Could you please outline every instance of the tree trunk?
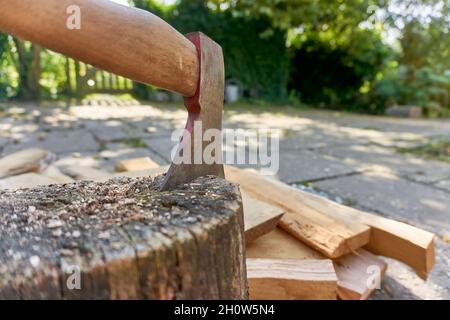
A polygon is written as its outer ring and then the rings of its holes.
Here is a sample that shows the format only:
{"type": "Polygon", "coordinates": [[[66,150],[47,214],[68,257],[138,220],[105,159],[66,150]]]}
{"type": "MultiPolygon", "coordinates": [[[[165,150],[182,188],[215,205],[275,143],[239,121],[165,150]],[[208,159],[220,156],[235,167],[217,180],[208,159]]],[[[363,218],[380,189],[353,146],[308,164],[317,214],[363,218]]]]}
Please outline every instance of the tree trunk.
{"type": "Polygon", "coordinates": [[[70,62],[70,58],[68,57],[66,57],[65,70],[66,78],[65,93],[70,96],[72,93],[72,82],[71,75],[70,62]]]}
{"type": "Polygon", "coordinates": [[[245,265],[242,207],[240,192],[236,185],[215,177],[204,177],[170,192],[158,191],[163,177],[155,178],[120,178],[103,183],[81,182],[13,191],[0,192],[0,299],[239,299],[247,299],[247,285],[245,265]]]}
{"type": "Polygon", "coordinates": [[[17,95],[18,98],[26,100],[39,100],[41,96],[41,90],[39,82],[41,73],[41,61],[40,56],[42,49],[40,46],[32,44],[27,48],[24,41],[16,38],[13,39],[16,46],[18,58],[19,88],[17,95]]]}

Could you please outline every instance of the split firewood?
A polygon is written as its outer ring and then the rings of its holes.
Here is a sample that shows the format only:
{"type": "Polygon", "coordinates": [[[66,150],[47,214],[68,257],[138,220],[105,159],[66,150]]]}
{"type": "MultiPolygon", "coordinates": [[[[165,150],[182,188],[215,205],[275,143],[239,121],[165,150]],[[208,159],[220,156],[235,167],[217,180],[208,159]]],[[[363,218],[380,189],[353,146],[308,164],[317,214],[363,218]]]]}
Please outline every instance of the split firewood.
{"type": "Polygon", "coordinates": [[[241,185],[242,189],[269,203],[278,205],[282,208],[289,209],[279,222],[280,226],[312,247],[329,257],[336,258],[341,257],[343,252],[350,253],[363,246],[374,254],[386,256],[400,261],[412,267],[421,278],[425,279],[435,263],[434,234],[408,224],[389,219],[339,204],[325,198],[290,187],[277,181],[269,179],[249,170],[241,170],[226,166],[226,175],[229,180],[241,185]],[[366,232],[356,233],[358,224],[370,229],[366,232]],[[353,249],[342,249],[346,245],[353,249]]]}

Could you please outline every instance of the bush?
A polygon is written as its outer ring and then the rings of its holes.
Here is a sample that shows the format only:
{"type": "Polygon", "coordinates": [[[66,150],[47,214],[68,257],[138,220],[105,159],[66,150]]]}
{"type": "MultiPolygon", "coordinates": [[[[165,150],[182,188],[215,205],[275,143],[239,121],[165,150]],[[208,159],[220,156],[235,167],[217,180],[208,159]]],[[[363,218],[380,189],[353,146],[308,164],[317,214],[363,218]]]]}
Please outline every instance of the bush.
{"type": "Polygon", "coordinates": [[[339,35],[333,32],[321,33],[312,33],[302,36],[293,43],[291,69],[289,84],[289,90],[296,92],[304,103],[340,109],[375,112],[379,111],[369,107],[370,101],[366,95],[372,89],[372,85],[378,74],[384,67],[391,52],[390,48],[383,44],[379,36],[371,30],[354,30],[351,34],[345,33],[339,35]]]}
{"type": "Polygon", "coordinates": [[[271,21],[267,18],[254,18],[239,16],[234,16],[232,12],[215,10],[208,7],[206,1],[200,0],[182,0],[174,7],[164,9],[158,7],[151,1],[135,1],[135,5],[161,16],[182,33],[187,33],[197,31],[202,31],[222,46],[224,53],[227,80],[238,83],[243,90],[244,96],[255,100],[259,99],[284,102],[287,98],[287,89],[289,58],[286,48],[286,32],[276,29],[269,33],[263,33],[271,27],[271,21]]]}

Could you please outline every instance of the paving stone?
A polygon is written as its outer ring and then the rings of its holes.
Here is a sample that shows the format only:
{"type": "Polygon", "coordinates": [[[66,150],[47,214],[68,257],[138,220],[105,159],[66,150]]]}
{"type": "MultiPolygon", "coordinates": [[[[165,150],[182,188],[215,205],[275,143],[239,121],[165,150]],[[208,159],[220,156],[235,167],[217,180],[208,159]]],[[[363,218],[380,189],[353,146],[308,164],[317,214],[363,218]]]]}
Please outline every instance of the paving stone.
{"type": "Polygon", "coordinates": [[[126,145],[119,143],[112,144],[107,144],[104,150],[99,153],[99,160],[101,164],[101,167],[113,171],[115,166],[118,161],[123,160],[131,159],[135,158],[148,157],[161,166],[169,164],[169,162],[164,158],[163,158],[153,151],[145,148],[132,148],[126,145]]]}
{"type": "Polygon", "coordinates": [[[58,160],[54,162],[54,165],[58,167],[73,166],[80,166],[98,168],[102,168],[102,162],[98,155],[98,153],[94,152],[80,153],[76,152],[74,153],[64,154],[59,156],[58,160]]]}
{"type": "Polygon", "coordinates": [[[144,141],[146,145],[149,149],[168,162],[171,162],[171,154],[172,150],[176,147],[177,143],[172,141],[170,137],[155,137],[157,138],[149,139],[145,139],[144,141]]]}
{"type": "Polygon", "coordinates": [[[280,180],[290,184],[293,183],[298,183],[318,180],[333,177],[352,174],[358,171],[358,168],[346,164],[339,160],[335,159],[306,150],[302,150],[294,153],[282,151],[280,154],[280,169],[278,175],[280,180]]]}
{"type": "Polygon", "coordinates": [[[450,192],[450,179],[446,180],[443,180],[436,183],[433,185],[439,188],[444,189],[450,192]]]}
{"type": "Polygon", "coordinates": [[[80,152],[95,151],[99,149],[99,144],[96,142],[91,134],[85,130],[66,130],[68,131],[48,132],[42,132],[31,134],[21,136],[20,140],[17,140],[15,144],[8,145],[5,149],[5,152],[8,153],[28,148],[35,147],[49,150],[55,153],[60,154],[75,152],[80,152]]]}
{"type": "Polygon", "coordinates": [[[120,121],[114,120],[109,120],[107,121],[91,121],[86,123],[88,129],[95,137],[95,138],[101,142],[107,142],[122,141],[130,136],[130,128],[120,121]]]}
{"type": "Polygon", "coordinates": [[[355,145],[351,146],[347,146],[327,148],[320,148],[316,152],[334,157],[352,166],[366,170],[368,169],[386,171],[398,175],[406,176],[410,179],[420,182],[431,184],[446,177],[450,177],[450,164],[436,161],[425,160],[409,155],[398,153],[390,149],[372,145],[355,145]]]}
{"type": "Polygon", "coordinates": [[[437,233],[450,229],[450,221],[449,217],[450,207],[450,197],[448,193],[426,185],[413,182],[404,179],[384,172],[367,172],[362,174],[321,181],[312,184],[316,187],[334,195],[338,195],[367,210],[377,212],[389,217],[402,221],[410,223],[437,233]]]}

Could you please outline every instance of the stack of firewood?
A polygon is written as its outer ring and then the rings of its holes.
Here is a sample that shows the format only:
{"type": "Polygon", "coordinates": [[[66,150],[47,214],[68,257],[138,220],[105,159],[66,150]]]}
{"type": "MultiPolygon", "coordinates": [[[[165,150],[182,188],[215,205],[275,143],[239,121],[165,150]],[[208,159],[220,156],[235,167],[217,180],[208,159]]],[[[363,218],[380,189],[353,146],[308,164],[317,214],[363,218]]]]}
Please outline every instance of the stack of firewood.
{"type": "MultiPolygon", "coordinates": [[[[425,279],[435,263],[433,234],[407,224],[338,204],[322,197],[299,190],[277,181],[261,176],[256,171],[226,167],[226,178],[240,185],[243,200],[247,263],[250,299],[367,299],[380,284],[388,266],[378,255],[389,257],[401,261],[414,269],[419,277],[425,279]]],[[[11,189],[69,182],[76,180],[105,180],[118,176],[133,177],[155,175],[165,172],[166,168],[160,167],[149,158],[131,159],[117,163],[116,174],[99,169],[79,166],[59,167],[51,164],[55,158],[48,150],[30,149],[0,159],[0,189],[11,189]]]]}

